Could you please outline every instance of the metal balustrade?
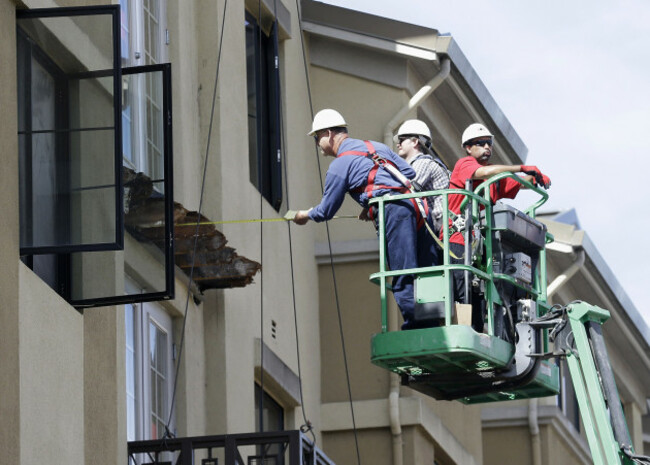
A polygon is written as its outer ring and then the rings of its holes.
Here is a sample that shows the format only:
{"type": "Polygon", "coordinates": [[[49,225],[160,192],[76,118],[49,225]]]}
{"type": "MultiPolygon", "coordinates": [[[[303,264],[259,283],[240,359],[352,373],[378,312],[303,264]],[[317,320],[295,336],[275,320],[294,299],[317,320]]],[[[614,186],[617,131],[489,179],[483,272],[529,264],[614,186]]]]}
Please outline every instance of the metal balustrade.
{"type": "Polygon", "coordinates": [[[128,465],[156,464],[161,465],[191,465],[195,464],[208,465],[336,465],[322,451],[299,430],[287,431],[175,438],[170,438],[154,440],[134,441],[128,443],[128,465]]]}

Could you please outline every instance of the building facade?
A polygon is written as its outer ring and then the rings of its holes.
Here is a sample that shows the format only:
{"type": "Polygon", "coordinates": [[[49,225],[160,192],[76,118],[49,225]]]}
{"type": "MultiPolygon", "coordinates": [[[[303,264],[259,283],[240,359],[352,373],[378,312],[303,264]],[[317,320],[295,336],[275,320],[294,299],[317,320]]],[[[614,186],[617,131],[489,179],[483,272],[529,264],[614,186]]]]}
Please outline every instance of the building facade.
{"type": "MultiPolygon", "coordinates": [[[[302,429],[334,463],[453,464],[529,463],[590,463],[589,453],[568,381],[561,397],[479,406],[433,400],[399,385],[398,379],[370,363],[370,335],[380,330],[379,293],[367,277],[377,269],[377,240],[373,227],[349,218],[301,227],[281,221],[235,222],[258,218],[280,220],[287,212],[318,204],[327,164],[307,136],[314,111],[334,107],[345,116],[352,136],[389,143],[402,120],[417,117],[432,127],[434,148],[450,168],[460,156],[459,137],[466,125],[480,120],[494,132],[497,163],[523,163],[527,149],[452,38],[437,31],[307,0],[225,0],[211,1],[129,0],[106,2],[87,0],[0,0],[0,83],[3,214],[0,325],[0,454],[6,464],[57,463],[147,463],[152,458],[128,453],[129,442],[151,439],[228,435],[302,429]]],[[[575,219],[566,214],[545,219],[556,239],[548,254],[553,303],[584,299],[613,312],[604,331],[636,452],[650,452],[648,417],[649,330],[575,219]]],[[[197,451],[196,459],[225,461],[224,450],[197,451]]],[[[249,446],[239,451],[261,464],[260,449],[249,446]]],[[[358,214],[359,207],[347,199],[340,214],[358,214]]],[[[265,454],[278,456],[272,463],[282,463],[281,452],[270,447],[265,454]]]]}

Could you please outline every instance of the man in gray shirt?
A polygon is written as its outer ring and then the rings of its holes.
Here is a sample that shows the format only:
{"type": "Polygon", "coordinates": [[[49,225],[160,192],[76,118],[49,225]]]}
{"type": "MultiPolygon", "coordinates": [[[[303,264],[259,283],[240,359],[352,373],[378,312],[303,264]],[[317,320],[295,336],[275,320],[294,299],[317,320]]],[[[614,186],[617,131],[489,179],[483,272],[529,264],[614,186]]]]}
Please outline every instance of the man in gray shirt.
{"type": "MultiPolygon", "coordinates": [[[[393,139],[397,145],[399,156],[409,163],[417,174],[411,181],[417,184],[417,188],[420,192],[446,189],[449,185],[450,173],[444,163],[440,160],[431,147],[431,133],[425,122],[415,119],[404,121],[393,139]]],[[[427,197],[435,232],[438,235],[442,224],[443,204],[441,196],[427,197]]]]}

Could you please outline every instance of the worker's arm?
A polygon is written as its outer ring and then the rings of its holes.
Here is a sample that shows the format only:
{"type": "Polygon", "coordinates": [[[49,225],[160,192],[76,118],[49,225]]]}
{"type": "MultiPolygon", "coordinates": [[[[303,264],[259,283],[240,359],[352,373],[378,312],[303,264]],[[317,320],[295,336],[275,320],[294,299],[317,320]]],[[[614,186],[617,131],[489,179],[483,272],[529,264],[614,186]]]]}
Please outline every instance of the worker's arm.
{"type": "Polygon", "coordinates": [[[516,173],[521,171],[521,165],[489,165],[485,166],[482,166],[477,169],[472,176],[472,179],[477,179],[484,180],[501,173],[507,172],[516,173]]]}
{"type": "MultiPolygon", "coordinates": [[[[535,185],[536,183],[535,177],[531,175],[523,175],[525,176],[521,176],[521,178],[535,185]]],[[[527,187],[523,185],[520,187],[523,189],[527,189],[527,187]]]]}
{"type": "Polygon", "coordinates": [[[472,176],[472,179],[479,179],[484,180],[501,173],[508,172],[515,173],[522,172],[527,174],[523,178],[527,181],[541,186],[548,190],[551,184],[550,178],[542,173],[536,166],[518,165],[488,165],[479,167],[472,176]]]}

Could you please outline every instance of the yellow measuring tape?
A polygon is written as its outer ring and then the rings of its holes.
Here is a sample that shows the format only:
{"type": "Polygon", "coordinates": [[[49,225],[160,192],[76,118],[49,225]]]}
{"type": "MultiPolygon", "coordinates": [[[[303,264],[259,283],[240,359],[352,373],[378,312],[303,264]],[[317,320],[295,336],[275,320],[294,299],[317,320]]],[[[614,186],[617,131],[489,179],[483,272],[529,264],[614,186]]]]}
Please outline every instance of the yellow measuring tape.
{"type": "MultiPolygon", "coordinates": [[[[289,210],[283,217],[269,218],[254,219],[232,220],[217,221],[201,222],[197,223],[200,225],[233,224],[252,223],[275,222],[281,222],[292,221],[296,215],[297,211],[289,210]]],[[[341,215],[335,216],[331,219],[352,218],[358,218],[358,215],[341,215]]],[[[193,222],[189,223],[183,223],[175,224],[175,226],[196,226],[197,222],[193,222]]]]}

